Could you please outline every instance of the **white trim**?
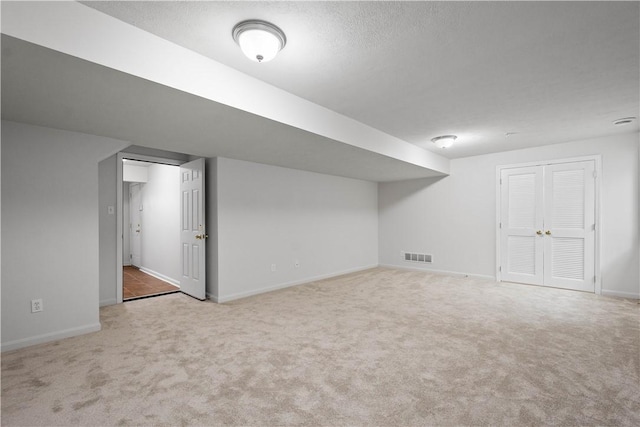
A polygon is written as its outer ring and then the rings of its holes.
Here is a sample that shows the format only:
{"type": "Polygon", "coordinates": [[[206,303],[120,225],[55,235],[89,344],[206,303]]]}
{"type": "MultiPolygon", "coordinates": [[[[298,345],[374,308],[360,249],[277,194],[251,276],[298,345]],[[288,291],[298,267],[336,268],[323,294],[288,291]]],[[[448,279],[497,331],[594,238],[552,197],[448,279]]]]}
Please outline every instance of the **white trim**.
{"type": "Polygon", "coordinates": [[[380,264],[379,267],[387,268],[400,269],[404,270],[424,272],[435,273],[445,275],[474,278],[485,279],[493,281],[497,281],[494,276],[469,273],[449,271],[447,270],[441,270],[429,268],[423,268],[408,266],[402,266],[390,264],[380,264]]]}
{"type": "Polygon", "coordinates": [[[501,189],[502,181],[501,183],[502,170],[500,166],[496,166],[496,181],[495,179],[496,186],[496,219],[495,223],[496,239],[495,274],[497,283],[502,281],[501,268],[501,260],[502,256],[501,251],[501,212],[502,204],[501,193],[501,189]]]}
{"type": "Polygon", "coordinates": [[[640,300],[640,294],[636,293],[633,293],[617,291],[611,290],[603,289],[602,288],[601,293],[602,296],[615,297],[638,300],[639,298],[640,300]]]}
{"type": "Polygon", "coordinates": [[[187,162],[186,160],[181,160],[152,156],[131,153],[127,153],[125,148],[121,153],[123,155],[123,159],[126,159],[139,161],[157,164],[162,164],[166,165],[179,166],[187,162]]]}
{"type": "Polygon", "coordinates": [[[117,299],[115,298],[109,298],[111,299],[102,300],[99,302],[99,306],[102,307],[106,306],[113,305],[117,304],[117,299]]]}
{"type": "Polygon", "coordinates": [[[595,197],[595,215],[594,222],[596,226],[594,242],[595,247],[594,260],[594,272],[595,278],[594,293],[599,295],[602,294],[601,271],[600,263],[601,257],[601,217],[600,213],[601,209],[601,188],[602,166],[602,155],[594,155],[552,160],[503,165],[496,166],[496,220],[495,224],[496,232],[496,264],[495,268],[497,281],[502,282],[500,267],[501,261],[500,217],[501,211],[501,184],[500,182],[502,170],[525,167],[540,166],[588,161],[594,161],[594,165],[596,174],[594,185],[595,197]]]}
{"type": "Polygon", "coordinates": [[[101,327],[100,323],[93,323],[95,324],[72,328],[54,332],[21,339],[4,343],[2,343],[1,351],[3,352],[17,349],[48,342],[90,333],[100,331],[101,327]]]}
{"type": "Polygon", "coordinates": [[[594,216],[595,214],[594,223],[596,227],[594,239],[595,250],[594,253],[594,264],[595,286],[595,294],[602,295],[601,269],[600,267],[601,255],[601,231],[602,227],[601,222],[601,202],[600,204],[601,196],[602,159],[602,155],[596,155],[594,156],[590,156],[595,162],[595,170],[596,176],[594,184],[594,189],[595,193],[594,197],[595,209],[594,216]]]}
{"type": "Polygon", "coordinates": [[[597,155],[582,156],[578,157],[558,159],[543,161],[538,161],[522,163],[513,164],[501,165],[496,166],[497,169],[506,169],[526,167],[543,166],[559,164],[570,163],[574,163],[586,161],[590,161],[594,160],[598,163],[598,159],[601,159],[601,155],[597,154],[597,155]]]}
{"type": "Polygon", "coordinates": [[[123,302],[123,235],[123,217],[124,213],[123,198],[123,166],[122,161],[124,157],[122,152],[117,154],[117,160],[116,169],[117,173],[116,180],[116,211],[117,215],[116,222],[116,287],[116,303],[118,304],[123,302]]]}
{"type": "Polygon", "coordinates": [[[222,303],[247,297],[294,286],[306,284],[317,281],[340,276],[356,272],[367,270],[378,267],[377,263],[372,265],[359,267],[338,272],[326,274],[280,284],[246,292],[242,292],[225,296],[220,296],[216,297],[211,294],[207,294],[207,297],[213,301],[218,303],[222,303]]]}
{"type": "Polygon", "coordinates": [[[167,276],[149,269],[144,267],[139,267],[139,270],[145,273],[163,281],[167,283],[177,287],[179,290],[180,286],[180,281],[167,276]]]}

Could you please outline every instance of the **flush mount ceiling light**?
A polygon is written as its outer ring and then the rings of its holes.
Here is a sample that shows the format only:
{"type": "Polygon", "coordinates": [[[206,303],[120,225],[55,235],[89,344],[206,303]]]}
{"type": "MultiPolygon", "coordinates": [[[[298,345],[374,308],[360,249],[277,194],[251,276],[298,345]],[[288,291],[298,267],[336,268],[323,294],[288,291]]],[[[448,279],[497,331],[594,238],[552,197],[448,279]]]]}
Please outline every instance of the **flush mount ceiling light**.
{"type": "Polygon", "coordinates": [[[277,54],[286,44],[286,37],[282,30],[276,26],[268,22],[259,20],[247,20],[239,23],[234,27],[232,33],[234,41],[238,44],[245,55],[250,59],[257,62],[266,62],[272,60],[277,54]]]}
{"type": "Polygon", "coordinates": [[[444,136],[439,136],[432,139],[431,140],[437,147],[442,148],[448,148],[452,146],[454,141],[458,138],[454,135],[442,135],[444,136]]]}
{"type": "Polygon", "coordinates": [[[618,119],[613,122],[613,124],[618,126],[623,125],[629,124],[636,120],[636,117],[626,117],[624,118],[618,119]]]}

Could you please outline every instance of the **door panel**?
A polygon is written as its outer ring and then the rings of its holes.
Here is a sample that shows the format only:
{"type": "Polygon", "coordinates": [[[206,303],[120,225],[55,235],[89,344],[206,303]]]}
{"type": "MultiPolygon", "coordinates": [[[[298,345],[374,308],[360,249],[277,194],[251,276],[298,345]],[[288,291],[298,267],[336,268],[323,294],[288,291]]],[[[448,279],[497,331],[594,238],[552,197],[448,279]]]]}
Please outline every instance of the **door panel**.
{"type": "Polygon", "coordinates": [[[542,230],[542,167],[528,167],[530,168],[504,169],[501,173],[501,217],[502,279],[506,281],[512,281],[531,284],[543,284],[543,243],[541,237],[538,233],[542,230]]]}
{"type": "Polygon", "coordinates": [[[595,240],[595,194],[594,175],[595,165],[593,161],[551,165],[545,167],[545,265],[549,266],[545,271],[545,284],[551,286],[593,292],[595,287],[594,274],[595,240]]]}
{"type": "Polygon", "coordinates": [[[206,229],[204,208],[205,204],[204,193],[204,159],[197,160],[184,164],[180,167],[181,185],[181,230],[182,264],[181,291],[200,300],[206,299],[206,274],[205,269],[206,229]]]}

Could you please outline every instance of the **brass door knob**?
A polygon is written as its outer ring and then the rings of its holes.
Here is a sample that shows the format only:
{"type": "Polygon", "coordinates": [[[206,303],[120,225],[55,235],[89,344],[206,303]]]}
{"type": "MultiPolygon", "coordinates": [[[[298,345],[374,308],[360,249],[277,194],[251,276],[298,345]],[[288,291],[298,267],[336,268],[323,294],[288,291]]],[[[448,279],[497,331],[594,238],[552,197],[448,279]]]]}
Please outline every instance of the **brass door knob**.
{"type": "Polygon", "coordinates": [[[551,231],[549,230],[548,230],[544,233],[547,235],[551,235],[551,231]]]}
{"type": "Polygon", "coordinates": [[[537,236],[538,235],[542,235],[542,231],[541,230],[537,230],[539,231],[536,231],[537,236]]]}
{"type": "Polygon", "coordinates": [[[208,235],[204,234],[200,234],[202,235],[196,235],[195,238],[198,239],[204,239],[208,238],[208,235]]]}

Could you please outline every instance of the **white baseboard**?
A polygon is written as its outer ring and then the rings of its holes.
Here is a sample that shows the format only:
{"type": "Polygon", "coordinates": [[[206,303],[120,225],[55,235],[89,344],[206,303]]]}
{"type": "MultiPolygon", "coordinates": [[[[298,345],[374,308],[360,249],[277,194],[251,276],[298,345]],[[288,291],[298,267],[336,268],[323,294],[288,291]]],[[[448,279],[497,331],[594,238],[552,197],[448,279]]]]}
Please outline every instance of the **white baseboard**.
{"type": "Polygon", "coordinates": [[[49,333],[2,343],[1,348],[2,352],[18,349],[34,345],[62,339],[85,334],[100,331],[102,327],[100,323],[93,324],[49,333]]]}
{"type": "Polygon", "coordinates": [[[602,289],[601,291],[601,295],[606,296],[617,297],[621,298],[634,299],[640,299],[640,294],[634,293],[616,291],[612,290],[608,290],[602,289]]]}
{"type": "Polygon", "coordinates": [[[179,288],[180,286],[180,281],[167,276],[149,269],[145,267],[139,267],[139,270],[154,277],[164,281],[179,288]]]}
{"type": "Polygon", "coordinates": [[[116,298],[109,298],[111,299],[102,300],[99,302],[99,306],[101,307],[118,304],[116,298]]]}
{"type": "Polygon", "coordinates": [[[315,276],[271,286],[249,291],[237,293],[229,295],[217,297],[211,294],[206,294],[213,302],[222,303],[247,297],[268,292],[321,280],[370,269],[378,267],[377,263],[372,265],[359,267],[338,272],[315,276]]]}
{"type": "Polygon", "coordinates": [[[441,270],[429,268],[410,266],[399,265],[385,264],[380,264],[380,267],[398,269],[414,271],[427,272],[447,275],[468,277],[475,278],[485,279],[495,281],[497,277],[489,275],[482,275],[470,273],[441,270]]]}

